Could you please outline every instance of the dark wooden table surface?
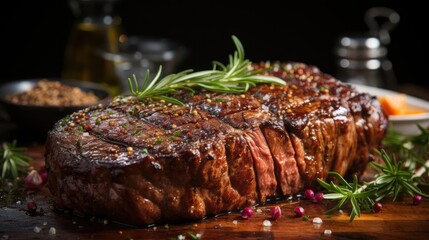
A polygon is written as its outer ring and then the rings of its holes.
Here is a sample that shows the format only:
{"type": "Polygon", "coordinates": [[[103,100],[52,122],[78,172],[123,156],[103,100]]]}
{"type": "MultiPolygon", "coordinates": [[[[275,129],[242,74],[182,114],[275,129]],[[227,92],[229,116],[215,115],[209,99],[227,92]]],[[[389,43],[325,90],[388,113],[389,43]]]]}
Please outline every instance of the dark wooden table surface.
{"type": "MultiPolygon", "coordinates": [[[[429,239],[429,199],[424,198],[421,204],[413,205],[411,199],[406,198],[396,202],[389,200],[383,201],[383,209],[381,213],[364,213],[351,222],[346,211],[342,214],[325,215],[324,211],[332,207],[332,202],[314,203],[307,199],[301,200],[296,198],[290,199],[285,199],[257,207],[253,216],[247,220],[241,219],[239,212],[233,212],[199,221],[180,224],[158,225],[139,227],[128,226],[103,219],[95,218],[90,219],[74,216],[68,213],[54,211],[51,206],[50,195],[46,187],[34,192],[29,192],[24,189],[2,185],[0,208],[0,239],[178,239],[181,234],[186,239],[193,239],[191,234],[199,234],[202,239],[429,239]],[[26,203],[33,199],[39,207],[43,209],[43,214],[31,216],[27,213],[26,203]],[[281,218],[277,220],[270,219],[269,211],[272,206],[280,206],[283,214],[281,218]],[[306,222],[301,218],[295,217],[294,208],[299,205],[303,206],[309,218],[306,222]],[[320,224],[313,224],[312,219],[318,216],[324,221],[320,224]],[[264,220],[269,220],[273,226],[263,226],[264,220]],[[49,234],[50,228],[55,229],[55,234],[49,234]],[[324,233],[330,230],[331,234],[324,233]],[[40,232],[34,231],[39,228],[40,232]]],[[[33,158],[31,165],[37,167],[44,164],[44,144],[36,144],[28,147],[28,152],[33,158]]]]}

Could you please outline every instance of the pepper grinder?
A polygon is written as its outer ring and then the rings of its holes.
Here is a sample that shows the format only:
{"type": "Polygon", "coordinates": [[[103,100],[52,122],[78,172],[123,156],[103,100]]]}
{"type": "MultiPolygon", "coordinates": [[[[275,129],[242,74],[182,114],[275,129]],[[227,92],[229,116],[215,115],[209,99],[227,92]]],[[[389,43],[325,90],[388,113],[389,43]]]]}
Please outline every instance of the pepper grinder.
{"type": "Polygon", "coordinates": [[[334,53],[336,57],[337,72],[335,77],[345,82],[372,86],[391,89],[395,89],[397,83],[395,75],[393,70],[391,61],[387,57],[388,51],[387,46],[390,42],[390,36],[389,32],[399,23],[400,18],[399,14],[390,8],[380,7],[374,7],[367,10],[365,14],[365,21],[370,30],[365,33],[360,33],[344,34],[339,37],[334,48],[334,53]]]}

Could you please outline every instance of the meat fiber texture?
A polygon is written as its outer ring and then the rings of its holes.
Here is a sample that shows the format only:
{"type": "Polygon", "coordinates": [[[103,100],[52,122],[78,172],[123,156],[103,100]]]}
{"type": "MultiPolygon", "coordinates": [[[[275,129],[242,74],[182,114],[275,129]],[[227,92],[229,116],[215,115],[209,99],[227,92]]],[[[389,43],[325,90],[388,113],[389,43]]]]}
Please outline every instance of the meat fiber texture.
{"type": "Polygon", "coordinates": [[[361,175],[368,163],[378,157],[373,149],[379,148],[386,133],[388,120],[376,98],[366,93],[358,92],[355,88],[319,71],[316,67],[294,62],[286,62],[277,64],[254,64],[255,69],[263,70],[265,74],[280,77],[286,82],[286,86],[261,84],[251,88],[248,92],[240,94],[215,93],[201,90],[196,93],[178,92],[173,96],[187,104],[182,106],[155,100],[140,100],[131,96],[119,96],[106,106],[96,106],[79,111],[57,122],[48,135],[46,146],[46,163],[49,171],[48,184],[55,208],[72,210],[74,214],[91,217],[97,216],[128,224],[140,226],[151,224],[193,221],[258,204],[266,204],[268,200],[299,193],[305,189],[318,187],[317,178],[326,179],[329,171],[335,171],[346,177],[361,175]]]}

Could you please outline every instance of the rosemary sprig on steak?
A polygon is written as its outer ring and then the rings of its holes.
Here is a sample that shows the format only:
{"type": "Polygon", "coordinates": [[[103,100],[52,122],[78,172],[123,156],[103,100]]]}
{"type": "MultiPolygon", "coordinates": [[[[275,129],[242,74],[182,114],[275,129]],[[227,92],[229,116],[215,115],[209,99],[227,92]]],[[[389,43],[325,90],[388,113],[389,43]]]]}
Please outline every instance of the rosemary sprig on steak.
{"type": "Polygon", "coordinates": [[[5,178],[10,177],[14,179],[18,176],[19,172],[25,171],[27,166],[28,166],[28,162],[31,158],[27,156],[23,153],[25,149],[16,146],[16,139],[10,143],[4,141],[0,147],[0,156],[1,156],[0,160],[1,178],[5,178]]]}
{"type": "Polygon", "coordinates": [[[246,92],[252,86],[263,83],[268,83],[282,85],[286,85],[282,79],[272,76],[262,75],[260,71],[255,71],[251,66],[251,62],[245,58],[243,46],[236,36],[231,36],[234,42],[236,47],[234,54],[229,56],[229,64],[225,65],[217,61],[213,61],[213,70],[198,71],[188,70],[166,76],[160,79],[162,68],[161,66],[153,80],[149,80],[149,69],[140,86],[135,76],[128,79],[131,93],[135,96],[142,99],[149,98],[156,99],[160,99],[180,105],[185,105],[177,99],[165,95],[179,89],[186,90],[193,92],[197,88],[202,88],[212,92],[237,93],[246,92]]]}

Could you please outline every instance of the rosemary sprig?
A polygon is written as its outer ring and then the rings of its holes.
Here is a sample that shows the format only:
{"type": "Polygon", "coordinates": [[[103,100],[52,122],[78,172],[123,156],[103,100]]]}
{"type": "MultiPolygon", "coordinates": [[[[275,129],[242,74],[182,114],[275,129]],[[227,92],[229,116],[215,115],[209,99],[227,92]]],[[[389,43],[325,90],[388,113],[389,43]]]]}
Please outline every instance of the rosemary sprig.
{"type": "MultiPolygon", "coordinates": [[[[405,136],[401,135],[397,132],[390,126],[388,133],[386,137],[383,141],[383,145],[386,150],[395,154],[396,159],[405,159],[402,164],[401,169],[407,170],[414,173],[414,176],[423,176],[427,178],[429,177],[429,130],[426,129],[419,125],[416,126],[420,129],[420,133],[416,135],[409,136],[405,136]],[[422,174],[427,173],[424,175],[422,174]]],[[[424,184],[421,178],[419,178],[420,184],[424,184]]]]}
{"type": "Polygon", "coordinates": [[[391,159],[385,151],[386,150],[382,150],[378,152],[384,161],[384,165],[379,164],[375,162],[370,162],[370,165],[375,169],[379,171],[380,175],[373,181],[368,183],[368,187],[376,189],[375,200],[378,201],[388,196],[392,196],[394,202],[400,195],[407,194],[410,196],[417,194],[427,197],[429,197],[429,195],[424,194],[418,187],[417,177],[414,177],[413,172],[407,169],[403,169],[403,161],[396,161],[396,158],[391,159]]]}
{"type": "Polygon", "coordinates": [[[197,71],[187,70],[174,74],[168,75],[160,79],[162,69],[161,65],[155,77],[150,81],[148,69],[140,87],[135,75],[128,79],[130,91],[134,96],[143,99],[147,98],[160,99],[179,105],[183,105],[182,101],[166,95],[180,89],[192,92],[197,88],[202,88],[212,92],[237,93],[246,92],[252,86],[262,83],[268,83],[282,85],[286,83],[281,79],[276,77],[263,75],[251,68],[251,62],[245,58],[243,46],[236,36],[231,36],[235,44],[236,50],[233,55],[229,55],[229,64],[225,65],[217,61],[213,61],[213,70],[197,71]]]}
{"type": "Polygon", "coordinates": [[[336,185],[331,180],[330,185],[321,179],[317,179],[320,185],[332,193],[324,194],[324,199],[339,200],[338,204],[333,208],[327,211],[326,214],[331,214],[340,209],[346,204],[351,204],[352,208],[349,221],[353,221],[356,216],[360,217],[361,213],[361,208],[368,210],[374,205],[374,201],[370,197],[378,190],[374,189],[367,190],[368,185],[361,185],[358,183],[358,179],[356,175],[355,175],[352,183],[348,183],[341,175],[336,172],[329,172],[329,175],[332,175],[338,179],[341,185],[336,185]]]}
{"type": "Polygon", "coordinates": [[[21,148],[16,146],[17,143],[15,139],[11,143],[7,142],[3,142],[2,146],[0,148],[0,155],[2,156],[0,164],[2,175],[1,173],[1,178],[6,178],[11,177],[14,179],[18,178],[19,172],[25,172],[27,165],[28,167],[28,162],[31,158],[23,153],[25,150],[25,148],[21,148]]]}
{"type": "Polygon", "coordinates": [[[339,180],[339,185],[338,185],[331,181],[329,184],[321,179],[316,179],[322,187],[329,191],[329,193],[324,195],[324,199],[339,200],[339,203],[333,208],[326,212],[328,215],[340,209],[347,203],[351,203],[350,222],[357,216],[360,217],[361,209],[367,210],[371,210],[374,204],[386,197],[392,197],[392,201],[394,201],[400,196],[406,194],[409,196],[413,196],[416,194],[427,197],[429,196],[421,191],[418,186],[420,182],[418,181],[419,177],[414,175],[412,170],[402,167],[404,166],[403,161],[396,161],[396,158],[391,159],[384,149],[376,152],[381,156],[384,164],[380,164],[375,162],[370,162],[370,166],[377,170],[379,174],[374,180],[368,183],[359,184],[357,176],[355,175],[352,183],[348,183],[339,173],[333,172],[329,172],[329,175],[332,175],[339,180]]]}

